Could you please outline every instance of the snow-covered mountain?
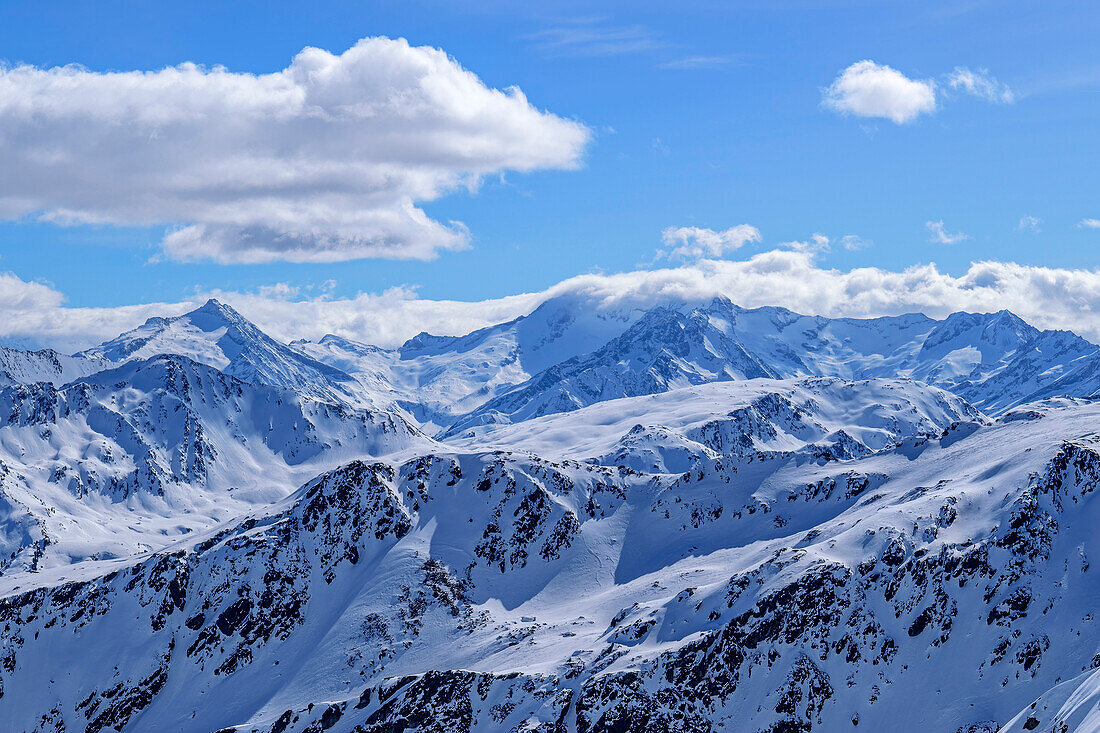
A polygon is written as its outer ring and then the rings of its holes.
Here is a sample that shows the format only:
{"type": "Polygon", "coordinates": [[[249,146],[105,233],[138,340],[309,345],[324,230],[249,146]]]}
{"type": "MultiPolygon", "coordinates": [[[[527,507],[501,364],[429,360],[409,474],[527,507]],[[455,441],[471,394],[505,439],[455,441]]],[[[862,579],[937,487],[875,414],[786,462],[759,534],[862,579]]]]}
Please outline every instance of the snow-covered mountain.
{"type": "Polygon", "coordinates": [[[980,407],[996,412],[1041,396],[1094,394],[1100,387],[1100,366],[1087,371],[1086,364],[1100,364],[1100,351],[1095,345],[1067,332],[1039,331],[1008,312],[982,315],[956,313],[941,322],[918,315],[859,320],[802,316],[780,308],[743,309],[721,297],[706,305],[689,309],[659,306],[647,312],[621,334],[594,351],[555,364],[456,421],[446,435],[480,424],[517,421],[577,409],[603,400],[657,393],[689,385],[763,377],[786,378],[813,375],[859,379],[907,376],[949,389],[980,407]]]}
{"type": "Polygon", "coordinates": [[[0,387],[0,731],[176,731],[258,733],[504,731],[529,733],[943,731],[1095,731],[1100,717],[1100,628],[1094,621],[1100,503],[1100,349],[1068,332],[1038,331],[1009,313],[829,320],[774,308],[742,309],[725,299],[633,309],[564,296],[521,318],[460,337],[419,336],[392,351],[337,337],[282,345],[216,300],[178,318],[158,319],[74,358],[43,352],[0,352],[7,379],[0,387]]]}
{"type": "Polygon", "coordinates": [[[342,402],[355,401],[361,396],[352,377],[336,368],[318,361],[274,340],[230,307],[213,298],[202,306],[184,315],[170,318],[152,317],[140,326],[96,347],[81,352],[77,357],[119,363],[145,359],[162,354],[177,354],[211,366],[246,382],[285,388],[322,400],[342,402]]]}
{"type": "Polygon", "coordinates": [[[431,444],[417,429],[398,416],[327,403],[288,390],[248,383],[183,356],[162,355],[103,371],[60,388],[47,383],[5,388],[0,394],[0,571],[31,570],[88,559],[124,556],[166,545],[183,535],[234,518],[256,504],[267,504],[288,494],[305,479],[352,457],[384,455],[431,444]]]}
{"type": "Polygon", "coordinates": [[[576,295],[554,297],[539,306],[531,314],[459,337],[440,337],[422,332],[397,349],[388,350],[328,334],[318,342],[296,341],[290,345],[304,354],[356,376],[370,394],[377,396],[377,403],[406,410],[429,429],[448,426],[458,418],[550,366],[600,347],[643,313],[637,309],[599,307],[590,299],[576,295]]]}

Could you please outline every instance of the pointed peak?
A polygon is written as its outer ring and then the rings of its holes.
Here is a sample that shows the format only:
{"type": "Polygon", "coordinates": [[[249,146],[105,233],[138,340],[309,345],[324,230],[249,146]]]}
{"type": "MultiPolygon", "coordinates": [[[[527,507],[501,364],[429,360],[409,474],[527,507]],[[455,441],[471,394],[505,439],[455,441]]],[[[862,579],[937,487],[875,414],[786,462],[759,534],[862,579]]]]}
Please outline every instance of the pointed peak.
{"type": "Polygon", "coordinates": [[[251,325],[249,321],[230,306],[214,298],[210,298],[201,306],[187,313],[182,317],[187,319],[204,330],[211,330],[225,326],[232,325],[236,326],[251,325]]]}
{"type": "Polygon", "coordinates": [[[218,313],[239,315],[233,308],[215,298],[209,298],[203,305],[195,309],[190,313],[206,312],[204,313],[218,313]]]}

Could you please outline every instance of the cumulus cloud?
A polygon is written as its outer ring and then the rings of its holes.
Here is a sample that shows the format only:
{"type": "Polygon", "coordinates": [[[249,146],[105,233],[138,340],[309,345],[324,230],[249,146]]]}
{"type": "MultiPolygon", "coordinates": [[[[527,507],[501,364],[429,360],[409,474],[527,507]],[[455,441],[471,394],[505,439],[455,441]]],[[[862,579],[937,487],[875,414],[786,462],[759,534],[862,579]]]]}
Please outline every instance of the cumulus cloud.
{"type": "Polygon", "coordinates": [[[1020,218],[1017,228],[1018,231],[1023,231],[1035,233],[1039,233],[1041,231],[1040,226],[1041,222],[1040,218],[1028,215],[1020,218]]]}
{"type": "Polygon", "coordinates": [[[1083,228],[1100,229],[1100,219],[1094,218],[1085,218],[1080,221],[1078,225],[1079,228],[1083,228]]]}
{"type": "Polygon", "coordinates": [[[1010,104],[1015,101],[1015,94],[1010,87],[991,76],[987,70],[983,69],[973,71],[965,67],[957,67],[947,76],[947,84],[951,89],[963,92],[990,102],[1010,104]]]}
{"type": "Polygon", "coordinates": [[[62,295],[46,285],[25,282],[11,274],[0,274],[0,338],[9,343],[53,346],[65,351],[75,351],[105,340],[153,315],[173,315],[191,309],[210,296],[220,297],[278,339],[315,338],[331,333],[384,346],[395,346],[423,330],[442,335],[459,335],[530,312],[541,303],[553,297],[569,296],[595,309],[640,309],[670,301],[704,301],[721,294],[746,307],[780,305],[801,313],[840,317],[871,317],[919,311],[939,318],[956,311],[991,312],[1008,308],[1038,327],[1068,329],[1100,343],[1100,270],[1036,267],[997,261],[976,262],[957,276],[942,272],[933,264],[918,264],[898,271],[867,267],[845,270],[821,267],[817,251],[786,248],[763,251],[743,260],[704,260],[692,265],[612,274],[590,274],[573,277],[543,291],[475,302],[420,299],[412,290],[401,288],[347,298],[316,297],[303,299],[294,288],[274,287],[251,293],[217,291],[198,293],[191,301],[108,308],[64,307],[62,295]]]}
{"type": "Polygon", "coordinates": [[[441,50],[384,38],[367,38],[341,54],[305,47],[283,71],[258,75],[186,64],[154,71],[96,72],[74,66],[47,69],[23,65],[0,69],[0,218],[37,217],[62,224],[171,225],[162,245],[166,256],[181,260],[205,258],[223,262],[338,261],[362,257],[431,258],[441,251],[466,247],[470,236],[459,223],[434,221],[418,206],[461,188],[472,190],[489,173],[577,167],[590,134],[583,125],[535,108],[517,88],[492,89],[441,50]]]}
{"type": "Polygon", "coordinates": [[[760,231],[756,227],[746,224],[741,224],[722,231],[698,227],[668,227],[662,231],[662,242],[670,250],[659,250],[658,257],[667,256],[671,259],[698,259],[704,257],[720,257],[749,243],[761,242],[762,238],[760,231]]]}
{"type": "Polygon", "coordinates": [[[915,80],[888,66],[878,64],[869,59],[855,63],[843,70],[830,86],[824,90],[823,105],[841,113],[865,117],[887,118],[897,124],[903,124],[911,121],[920,115],[933,112],[936,108],[935,85],[932,80],[915,80]]]}
{"type": "Polygon", "coordinates": [[[969,235],[961,232],[957,232],[953,233],[946,231],[943,220],[938,221],[926,221],[926,227],[930,233],[930,241],[941,244],[951,245],[969,239],[969,235]]]}

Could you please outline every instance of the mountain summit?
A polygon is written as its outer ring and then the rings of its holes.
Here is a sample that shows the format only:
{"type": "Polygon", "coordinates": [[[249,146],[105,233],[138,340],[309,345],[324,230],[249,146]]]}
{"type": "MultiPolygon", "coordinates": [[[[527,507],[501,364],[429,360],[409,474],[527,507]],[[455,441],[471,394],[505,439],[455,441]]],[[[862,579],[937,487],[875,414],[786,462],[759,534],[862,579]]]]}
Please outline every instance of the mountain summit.
{"type": "Polygon", "coordinates": [[[211,298],[201,307],[179,316],[170,318],[152,317],[140,326],[96,347],[81,352],[78,356],[118,363],[146,359],[159,354],[178,354],[208,365],[247,382],[291,389],[314,398],[340,403],[359,399],[354,378],[334,366],[322,363],[273,339],[229,306],[211,298]]]}

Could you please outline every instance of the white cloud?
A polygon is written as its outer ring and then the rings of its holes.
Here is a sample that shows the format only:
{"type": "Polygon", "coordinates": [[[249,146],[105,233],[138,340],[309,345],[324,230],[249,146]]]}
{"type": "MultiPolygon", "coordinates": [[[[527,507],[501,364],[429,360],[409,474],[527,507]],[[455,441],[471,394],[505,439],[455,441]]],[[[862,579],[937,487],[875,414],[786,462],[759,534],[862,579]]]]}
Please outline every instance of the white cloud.
{"type": "Polygon", "coordinates": [[[1040,226],[1042,221],[1040,218],[1028,215],[1020,218],[1017,228],[1018,231],[1026,231],[1034,233],[1042,232],[1040,226]]]}
{"type": "Polygon", "coordinates": [[[932,80],[915,80],[888,66],[866,60],[855,63],[843,70],[837,78],[824,92],[823,105],[838,112],[865,117],[877,117],[889,119],[897,124],[907,123],[921,114],[930,113],[936,110],[935,85],[932,80]]]}
{"type": "Polygon", "coordinates": [[[930,233],[930,241],[941,244],[951,245],[969,239],[969,235],[959,232],[953,233],[947,232],[943,220],[937,221],[926,221],[926,227],[930,233]]]}
{"type": "Polygon", "coordinates": [[[1079,228],[1083,228],[1100,229],[1100,219],[1094,218],[1085,218],[1080,221],[1078,225],[1079,228]]]}
{"type": "Polygon", "coordinates": [[[384,346],[395,346],[423,330],[442,335],[458,335],[530,312],[540,303],[556,295],[580,298],[593,308],[644,308],[672,300],[702,301],[721,294],[746,307],[780,305],[801,313],[840,317],[870,317],[919,311],[938,318],[955,311],[990,312],[1008,308],[1038,327],[1067,329],[1100,343],[1100,271],[1025,266],[1009,262],[976,262],[958,276],[942,272],[933,264],[917,264],[898,271],[867,267],[844,270],[821,267],[816,252],[785,248],[762,252],[743,260],[705,260],[687,266],[604,275],[590,274],[571,278],[541,292],[475,302],[427,300],[404,288],[340,299],[325,295],[303,300],[295,289],[277,286],[253,293],[210,291],[199,293],[189,302],[134,305],[118,308],[65,308],[61,294],[46,285],[24,282],[12,274],[0,274],[0,335],[6,342],[53,346],[69,352],[84,348],[141,323],[147,316],[179,314],[216,295],[279,339],[318,338],[328,332],[384,346]]]}
{"type": "Polygon", "coordinates": [[[990,102],[1010,104],[1015,101],[1015,94],[1010,87],[991,76],[987,70],[983,69],[973,71],[965,67],[956,67],[952,73],[947,76],[947,83],[950,88],[975,96],[990,102]]]}
{"type": "Polygon", "coordinates": [[[666,255],[671,259],[698,259],[704,257],[721,257],[728,252],[738,249],[748,243],[762,241],[761,233],[756,227],[746,224],[741,224],[722,231],[698,227],[668,227],[662,231],[662,240],[665,246],[671,248],[669,251],[662,250],[658,252],[658,258],[666,255]]]}
{"type": "Polygon", "coordinates": [[[469,235],[461,224],[435,222],[417,206],[460,188],[475,189],[483,176],[500,172],[576,167],[591,133],[583,125],[534,108],[517,88],[491,89],[441,50],[384,38],[366,38],[339,56],[316,48],[304,48],[283,71],[259,75],[185,64],[160,70],[100,73],[73,66],[45,69],[30,66],[0,67],[0,218],[40,217],[51,222],[173,226],[162,243],[167,256],[183,260],[206,258],[224,262],[337,261],[363,257],[432,258],[438,251],[466,247],[469,235]]]}

